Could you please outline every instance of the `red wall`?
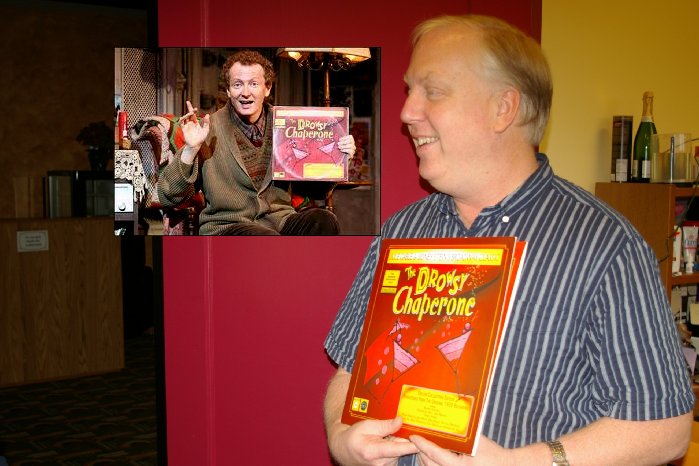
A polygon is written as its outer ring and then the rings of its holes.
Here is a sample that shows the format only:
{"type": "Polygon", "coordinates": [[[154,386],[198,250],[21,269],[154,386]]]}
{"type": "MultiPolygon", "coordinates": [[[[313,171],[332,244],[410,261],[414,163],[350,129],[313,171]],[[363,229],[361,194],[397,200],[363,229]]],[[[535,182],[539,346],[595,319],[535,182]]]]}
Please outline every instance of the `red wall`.
{"type": "MultiPolygon", "coordinates": [[[[372,237],[238,238],[167,238],[163,240],[168,465],[329,465],[322,422],[322,401],[327,381],[334,371],[321,345],[372,237]]],[[[442,13],[478,12],[499,15],[540,37],[541,1],[502,0],[493,6],[488,0],[433,0],[428,11],[414,8],[393,9],[382,2],[363,0],[346,3],[271,0],[261,3],[240,3],[229,0],[159,0],[159,46],[329,46],[381,46],[381,101],[382,219],[426,194],[420,186],[414,153],[398,118],[405,94],[402,76],[409,60],[409,33],[420,20],[442,13]]]]}

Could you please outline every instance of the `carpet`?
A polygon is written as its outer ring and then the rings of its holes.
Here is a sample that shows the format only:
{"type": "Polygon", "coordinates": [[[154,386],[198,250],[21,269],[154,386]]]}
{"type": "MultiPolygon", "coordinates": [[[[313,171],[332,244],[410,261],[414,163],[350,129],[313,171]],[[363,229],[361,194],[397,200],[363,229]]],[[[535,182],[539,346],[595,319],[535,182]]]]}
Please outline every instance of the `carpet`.
{"type": "Polygon", "coordinates": [[[51,465],[95,466],[100,465],[137,465],[148,466],[158,464],[157,420],[154,339],[151,334],[125,340],[125,369],[114,373],[0,389],[0,457],[4,457],[9,466],[51,465]]]}

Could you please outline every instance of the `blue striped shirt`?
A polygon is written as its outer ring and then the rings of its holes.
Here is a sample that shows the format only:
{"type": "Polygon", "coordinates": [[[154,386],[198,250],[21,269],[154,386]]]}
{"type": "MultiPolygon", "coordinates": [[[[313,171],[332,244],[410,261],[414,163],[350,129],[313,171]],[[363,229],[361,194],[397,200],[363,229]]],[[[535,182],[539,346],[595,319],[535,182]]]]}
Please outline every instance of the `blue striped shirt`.
{"type": "MultiPolygon", "coordinates": [[[[693,409],[694,397],[665,290],[661,283],[655,255],[631,223],[588,192],[554,175],[545,154],[537,154],[539,168],[520,188],[499,203],[482,211],[469,229],[461,221],[452,197],[437,192],[404,208],[386,221],[381,234],[387,237],[515,236],[528,242],[527,257],[499,359],[482,434],[509,449],[556,438],[605,417],[627,420],[653,420],[681,415],[693,409]]],[[[375,238],[324,344],[329,356],[340,366],[351,371],[372,283],[381,237],[375,238]]]]}

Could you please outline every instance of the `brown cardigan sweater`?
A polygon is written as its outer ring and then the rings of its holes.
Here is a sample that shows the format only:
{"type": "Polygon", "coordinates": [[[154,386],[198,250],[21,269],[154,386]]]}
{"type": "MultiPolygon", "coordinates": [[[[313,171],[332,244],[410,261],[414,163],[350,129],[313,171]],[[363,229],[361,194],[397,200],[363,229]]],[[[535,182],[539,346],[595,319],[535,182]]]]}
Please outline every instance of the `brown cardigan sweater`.
{"type": "Polygon", "coordinates": [[[158,181],[158,190],[164,207],[175,207],[193,196],[200,184],[206,199],[206,205],[199,217],[199,235],[218,235],[230,224],[244,222],[254,222],[279,231],[290,214],[294,213],[289,194],[272,183],[272,165],[270,161],[264,180],[257,187],[252,181],[246,169],[243,159],[244,153],[252,151],[264,151],[271,156],[272,144],[272,109],[266,106],[267,116],[266,128],[263,145],[259,148],[255,148],[230,117],[230,102],[214,113],[210,117],[210,130],[206,140],[199,152],[196,163],[189,165],[182,162],[178,153],[176,159],[163,170],[158,181]]]}

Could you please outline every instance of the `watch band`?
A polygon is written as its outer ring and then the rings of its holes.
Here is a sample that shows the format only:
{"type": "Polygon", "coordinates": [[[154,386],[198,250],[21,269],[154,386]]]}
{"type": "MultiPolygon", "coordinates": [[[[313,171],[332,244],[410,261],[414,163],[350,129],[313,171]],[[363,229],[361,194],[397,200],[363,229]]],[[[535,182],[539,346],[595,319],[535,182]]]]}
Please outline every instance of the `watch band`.
{"type": "Polygon", "coordinates": [[[551,441],[546,442],[550,449],[553,457],[553,461],[552,466],[569,466],[563,446],[560,441],[556,440],[551,441]]]}

